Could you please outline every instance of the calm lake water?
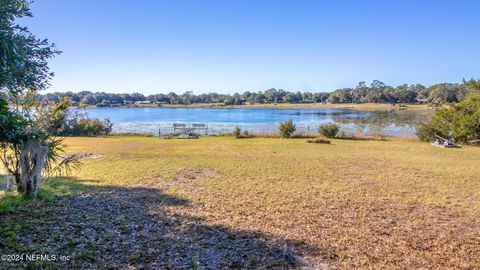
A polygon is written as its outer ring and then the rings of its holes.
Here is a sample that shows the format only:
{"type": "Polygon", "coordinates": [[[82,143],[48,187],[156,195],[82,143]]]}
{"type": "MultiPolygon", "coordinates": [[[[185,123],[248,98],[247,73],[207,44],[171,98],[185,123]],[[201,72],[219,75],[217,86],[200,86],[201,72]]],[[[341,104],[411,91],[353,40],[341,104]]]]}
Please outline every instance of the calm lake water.
{"type": "Polygon", "coordinates": [[[84,110],[88,116],[101,119],[108,118],[114,123],[113,132],[117,133],[124,132],[149,133],[158,134],[159,129],[163,132],[171,132],[173,122],[190,124],[195,123],[208,123],[208,133],[231,132],[237,126],[247,131],[269,133],[277,132],[279,123],[290,119],[294,121],[299,131],[315,133],[321,123],[334,122],[340,124],[344,133],[353,134],[379,134],[405,136],[415,136],[415,124],[431,117],[431,112],[397,111],[376,112],[358,111],[350,109],[283,109],[261,108],[225,109],[201,108],[90,108],[84,110]]]}

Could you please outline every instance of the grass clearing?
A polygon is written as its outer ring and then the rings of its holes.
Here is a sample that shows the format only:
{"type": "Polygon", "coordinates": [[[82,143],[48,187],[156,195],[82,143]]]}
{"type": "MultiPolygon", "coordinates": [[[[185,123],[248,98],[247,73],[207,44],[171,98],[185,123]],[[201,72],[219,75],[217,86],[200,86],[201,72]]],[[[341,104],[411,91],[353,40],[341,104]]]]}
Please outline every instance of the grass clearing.
{"type": "MultiPolygon", "coordinates": [[[[156,138],[115,136],[104,138],[67,138],[71,153],[100,153],[100,158],[85,159],[83,168],[68,179],[55,179],[47,183],[44,190],[53,197],[51,202],[36,202],[50,206],[43,210],[38,205],[24,223],[39,222],[43,225],[34,229],[48,236],[31,236],[28,242],[20,239],[18,245],[0,246],[7,251],[30,250],[35,243],[45,250],[62,248],[75,258],[74,266],[85,267],[113,263],[106,254],[111,254],[113,246],[129,252],[119,263],[151,267],[190,267],[194,265],[200,268],[265,267],[279,268],[289,263],[282,254],[283,246],[292,247],[296,254],[314,265],[327,264],[341,269],[478,268],[480,253],[480,148],[466,146],[461,149],[441,149],[411,139],[389,138],[382,140],[331,140],[331,144],[309,144],[303,139],[255,138],[240,140],[229,137],[208,137],[197,140],[160,140],[156,138]],[[48,227],[61,219],[64,226],[48,227]],[[52,213],[46,218],[44,211],[52,213]]],[[[19,217],[25,217],[26,209],[1,214],[1,226],[15,224],[19,217]]],[[[21,233],[31,225],[2,232],[0,239],[13,239],[9,232],[21,233]]]]}

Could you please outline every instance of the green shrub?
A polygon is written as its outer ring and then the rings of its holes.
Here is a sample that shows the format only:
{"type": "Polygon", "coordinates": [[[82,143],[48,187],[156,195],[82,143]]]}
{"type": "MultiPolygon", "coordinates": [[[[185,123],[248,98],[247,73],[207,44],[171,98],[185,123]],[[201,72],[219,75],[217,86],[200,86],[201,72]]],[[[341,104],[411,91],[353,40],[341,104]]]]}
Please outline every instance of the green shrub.
{"type": "Polygon", "coordinates": [[[318,130],[319,133],[328,138],[334,138],[338,133],[340,129],[340,126],[334,123],[321,124],[318,130]]]}
{"type": "Polygon", "coordinates": [[[291,119],[288,119],[290,120],[280,123],[279,131],[280,135],[284,138],[288,138],[292,137],[292,136],[296,130],[296,129],[295,125],[291,119]]]}
{"type": "Polygon", "coordinates": [[[307,140],[307,143],[325,144],[329,144],[332,142],[326,139],[320,138],[314,138],[312,139],[307,140]]]}
{"type": "Polygon", "coordinates": [[[236,138],[238,139],[241,138],[241,128],[240,128],[237,126],[234,131],[233,134],[235,137],[236,138]]]}
{"type": "Polygon", "coordinates": [[[67,128],[64,135],[75,136],[96,136],[109,135],[112,130],[112,123],[108,119],[102,120],[90,118],[72,118],[68,123],[67,128]]]}
{"type": "Polygon", "coordinates": [[[447,107],[436,110],[435,114],[430,121],[420,124],[417,128],[417,135],[421,140],[428,141],[434,140],[436,136],[449,137],[459,143],[467,143],[471,141],[480,139],[480,97],[471,97],[457,104],[451,104],[447,107]]]}
{"type": "Polygon", "coordinates": [[[445,125],[439,125],[438,120],[440,120],[440,118],[436,118],[435,121],[432,117],[432,120],[427,122],[420,123],[417,127],[416,130],[416,134],[420,140],[425,141],[431,141],[435,140],[437,135],[445,138],[449,137],[449,133],[447,128],[445,128],[445,125]]]}

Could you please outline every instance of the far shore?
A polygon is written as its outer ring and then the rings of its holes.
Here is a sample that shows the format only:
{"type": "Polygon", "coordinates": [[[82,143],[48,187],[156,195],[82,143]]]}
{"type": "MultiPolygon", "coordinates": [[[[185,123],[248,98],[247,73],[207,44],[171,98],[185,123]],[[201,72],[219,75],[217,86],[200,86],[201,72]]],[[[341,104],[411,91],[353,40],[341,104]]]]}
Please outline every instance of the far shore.
{"type": "MultiPolygon", "coordinates": [[[[174,104],[135,104],[116,107],[105,107],[108,108],[204,108],[227,109],[259,108],[291,109],[350,109],[364,111],[379,111],[400,110],[419,111],[434,110],[434,107],[428,104],[413,104],[399,105],[372,103],[353,104],[347,103],[338,104],[328,103],[307,103],[297,104],[289,103],[267,104],[258,104],[236,105],[225,105],[221,103],[197,103],[188,105],[174,104]]],[[[102,108],[104,107],[87,106],[83,108],[102,108]]]]}

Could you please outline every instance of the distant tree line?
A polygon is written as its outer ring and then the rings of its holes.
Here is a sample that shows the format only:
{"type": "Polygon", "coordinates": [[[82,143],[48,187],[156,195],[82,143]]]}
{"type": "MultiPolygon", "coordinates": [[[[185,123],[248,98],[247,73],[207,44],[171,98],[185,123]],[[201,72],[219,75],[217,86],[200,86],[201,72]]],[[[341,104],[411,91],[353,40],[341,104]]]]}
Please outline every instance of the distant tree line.
{"type": "Polygon", "coordinates": [[[294,92],[273,88],[265,91],[253,92],[247,91],[243,93],[228,94],[208,93],[195,95],[191,90],[179,95],[175,93],[146,95],[139,93],[123,94],[83,91],[77,93],[71,92],[61,92],[49,93],[39,96],[40,102],[49,103],[57,103],[64,97],[68,97],[76,104],[104,106],[132,104],[136,102],[146,101],[162,104],[176,104],[187,105],[195,103],[220,103],[226,105],[259,104],[292,103],[319,103],[323,102],[340,103],[411,103],[431,103],[440,104],[452,102],[459,102],[466,98],[471,92],[480,91],[480,80],[472,79],[461,83],[442,83],[426,87],[420,84],[405,84],[394,87],[385,84],[379,80],[375,80],[369,85],[365,82],[361,82],[354,88],[346,88],[338,89],[332,92],[294,92]]]}

